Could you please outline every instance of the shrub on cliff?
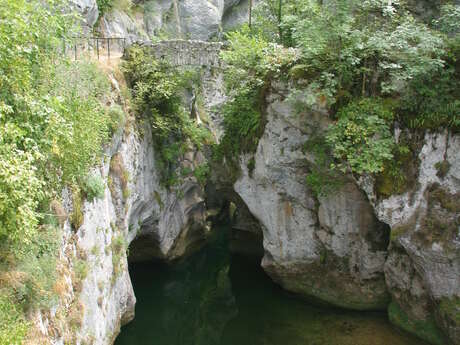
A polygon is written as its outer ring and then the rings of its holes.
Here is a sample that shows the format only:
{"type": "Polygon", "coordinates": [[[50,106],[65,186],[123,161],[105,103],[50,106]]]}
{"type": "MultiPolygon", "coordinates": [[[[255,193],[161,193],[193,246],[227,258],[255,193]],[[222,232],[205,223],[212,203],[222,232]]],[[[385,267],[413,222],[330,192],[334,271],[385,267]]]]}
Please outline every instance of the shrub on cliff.
{"type": "Polygon", "coordinates": [[[19,344],[24,334],[21,313],[44,305],[51,301],[54,268],[53,264],[57,250],[48,250],[59,236],[55,232],[55,224],[48,223],[51,216],[50,200],[59,199],[63,186],[81,184],[91,167],[99,158],[103,144],[109,137],[110,116],[101,101],[110,91],[109,82],[95,66],[84,62],[70,62],[61,54],[62,45],[74,31],[74,16],[65,13],[67,3],[59,0],[46,1],[46,7],[41,0],[5,0],[0,2],[0,259],[0,297],[2,305],[13,305],[18,314],[14,322],[5,325],[2,320],[10,320],[4,308],[0,308],[0,344],[19,344]]]}
{"type": "Polygon", "coordinates": [[[210,131],[204,126],[199,124],[188,114],[182,98],[184,90],[192,91],[196,87],[196,83],[200,78],[199,72],[193,69],[181,70],[170,65],[166,62],[154,59],[146,50],[140,47],[132,47],[129,51],[127,58],[122,67],[127,80],[130,85],[135,107],[139,118],[146,119],[150,122],[154,141],[163,184],[169,187],[179,182],[176,172],[178,159],[193,145],[198,148],[211,141],[210,131]]]}
{"type": "Polygon", "coordinates": [[[381,173],[384,169],[385,163],[393,158],[393,150],[396,145],[393,138],[388,121],[393,119],[393,113],[384,106],[381,101],[374,99],[364,99],[360,101],[351,103],[339,111],[337,123],[331,126],[327,135],[327,142],[331,145],[334,157],[338,160],[337,166],[344,172],[354,172],[359,174],[366,173],[381,173]]]}
{"type": "Polygon", "coordinates": [[[282,77],[290,66],[297,60],[297,52],[266,41],[261,33],[252,31],[245,25],[240,30],[227,34],[229,50],[223,51],[221,55],[226,64],[225,77],[226,87],[231,99],[223,107],[224,122],[225,132],[220,144],[216,151],[218,159],[225,156],[232,161],[240,152],[255,152],[260,137],[263,132],[263,121],[262,110],[265,104],[265,92],[272,79],[282,77]]]}

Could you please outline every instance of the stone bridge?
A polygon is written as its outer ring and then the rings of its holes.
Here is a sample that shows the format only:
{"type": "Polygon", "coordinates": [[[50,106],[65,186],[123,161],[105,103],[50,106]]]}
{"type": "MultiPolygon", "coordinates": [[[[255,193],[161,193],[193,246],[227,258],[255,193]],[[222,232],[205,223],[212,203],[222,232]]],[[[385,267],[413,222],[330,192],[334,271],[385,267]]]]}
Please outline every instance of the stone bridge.
{"type": "Polygon", "coordinates": [[[156,59],[168,61],[172,66],[196,66],[221,67],[220,52],[224,44],[216,42],[209,42],[193,40],[169,40],[167,41],[161,41],[157,43],[147,43],[141,44],[145,47],[148,47],[151,53],[156,59]]]}

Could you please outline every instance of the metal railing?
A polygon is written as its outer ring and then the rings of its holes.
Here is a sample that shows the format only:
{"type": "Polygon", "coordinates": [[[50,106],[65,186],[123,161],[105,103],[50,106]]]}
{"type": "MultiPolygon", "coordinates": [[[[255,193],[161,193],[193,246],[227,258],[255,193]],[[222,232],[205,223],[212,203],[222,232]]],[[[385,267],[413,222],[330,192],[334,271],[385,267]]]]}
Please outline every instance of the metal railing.
{"type": "Polygon", "coordinates": [[[120,57],[123,55],[126,48],[126,38],[122,37],[74,37],[71,42],[67,41],[63,42],[63,53],[76,60],[83,57],[96,58],[99,60],[104,59],[110,59],[114,57],[120,57]]]}

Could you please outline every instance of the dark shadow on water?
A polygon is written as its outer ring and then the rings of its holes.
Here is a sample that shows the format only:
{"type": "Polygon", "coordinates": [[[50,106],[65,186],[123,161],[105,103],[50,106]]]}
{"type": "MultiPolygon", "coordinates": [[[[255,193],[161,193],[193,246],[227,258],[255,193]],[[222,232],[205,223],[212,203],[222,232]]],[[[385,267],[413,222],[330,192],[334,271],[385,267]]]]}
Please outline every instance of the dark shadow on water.
{"type": "Polygon", "coordinates": [[[130,272],[137,299],[135,320],[124,328],[114,344],[119,345],[422,345],[421,341],[401,332],[390,325],[384,313],[362,313],[315,307],[293,297],[286,293],[269,279],[260,267],[260,259],[231,255],[228,250],[225,230],[211,245],[188,259],[170,266],[156,263],[131,265],[130,272]]]}

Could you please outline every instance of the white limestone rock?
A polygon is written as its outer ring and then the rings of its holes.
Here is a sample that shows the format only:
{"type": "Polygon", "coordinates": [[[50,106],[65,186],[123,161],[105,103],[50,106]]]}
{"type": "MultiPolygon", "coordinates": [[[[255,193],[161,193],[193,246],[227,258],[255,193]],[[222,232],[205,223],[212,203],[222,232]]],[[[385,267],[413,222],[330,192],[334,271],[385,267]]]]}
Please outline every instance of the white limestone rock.
{"type": "Polygon", "coordinates": [[[357,187],[351,179],[341,188],[327,197],[316,198],[305,182],[312,154],[301,152],[305,142],[317,132],[325,129],[329,122],[326,112],[321,111],[297,115],[289,101],[284,101],[289,91],[281,85],[272,85],[273,89],[267,98],[266,125],[255,155],[255,171],[249,172],[247,166],[252,157],[247,155],[242,158],[241,166],[243,173],[233,187],[247,205],[252,214],[258,219],[263,230],[265,254],[262,264],[268,274],[285,288],[308,298],[315,298],[331,304],[354,309],[375,309],[384,308],[388,300],[383,274],[388,234],[384,225],[378,222],[365,196],[357,187]]]}

